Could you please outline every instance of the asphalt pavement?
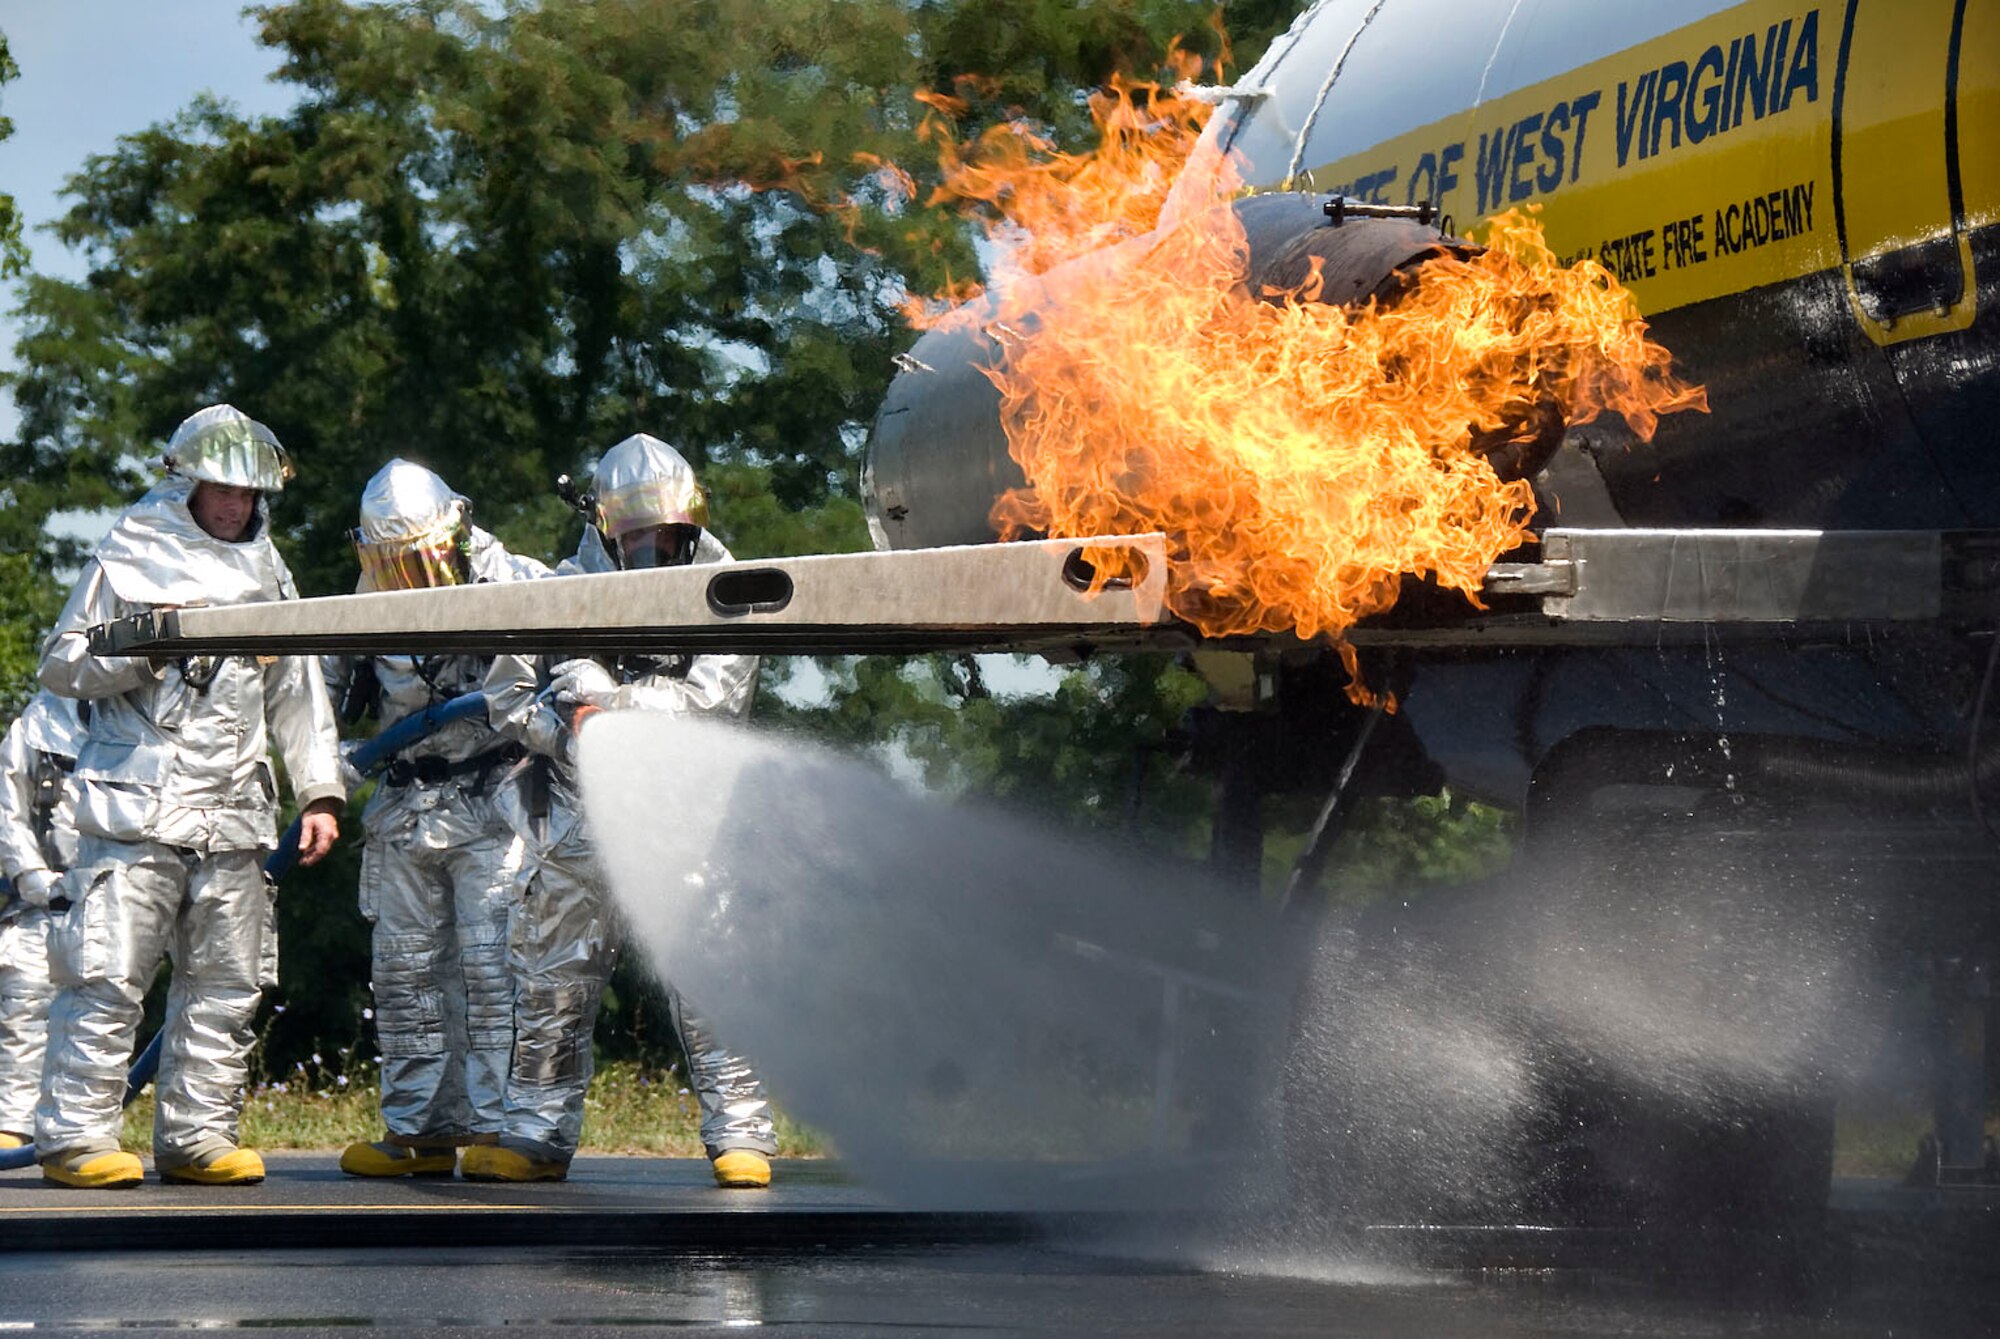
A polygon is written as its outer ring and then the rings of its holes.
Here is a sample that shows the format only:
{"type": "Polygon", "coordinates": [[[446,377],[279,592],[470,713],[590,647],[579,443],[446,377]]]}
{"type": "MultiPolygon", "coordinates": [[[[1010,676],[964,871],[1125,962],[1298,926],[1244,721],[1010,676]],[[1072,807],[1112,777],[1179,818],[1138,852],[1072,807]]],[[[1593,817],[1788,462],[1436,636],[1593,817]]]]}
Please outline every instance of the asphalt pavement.
{"type": "Polygon", "coordinates": [[[844,1179],[837,1165],[823,1160],[778,1160],[768,1190],[723,1190],[715,1186],[706,1160],[632,1157],[579,1157],[565,1182],[512,1184],[443,1179],[359,1179],[338,1172],[335,1153],[266,1153],[268,1179],[250,1187],[196,1187],[162,1183],[149,1171],[145,1185],[123,1190],[78,1190],[44,1183],[37,1168],[0,1173],[0,1250],[85,1250],[326,1248],[363,1241],[378,1246],[635,1245],[721,1249],[806,1249],[855,1241],[887,1246],[911,1242],[1017,1240],[1043,1231],[1040,1219],[994,1211],[916,1211],[898,1208],[844,1179]]]}
{"type": "Polygon", "coordinates": [[[780,1162],[770,1191],[719,1191],[700,1160],[583,1157],[565,1184],[513,1186],[441,1181],[362,1182],[338,1175],[328,1154],[275,1154],[263,1186],[225,1189],[147,1185],[125,1192],[80,1192],[42,1185],[34,1171],[0,1174],[0,1329],[112,1329],[127,1334],[221,1328],[438,1333],[484,1328],[565,1336],[659,1330],[685,1335],[781,1325],[803,1333],[1251,1334],[1414,1335],[2000,1334],[2000,1197],[1905,1192],[1885,1184],[1848,1183],[1835,1192],[1836,1237],[1810,1263],[1761,1261],[1750,1246],[1695,1267],[1648,1255],[1646,1238],[1624,1241],[1616,1260],[1528,1232],[1460,1235],[1447,1249],[1412,1250],[1409,1234],[1369,1242],[1312,1233],[1273,1207],[1232,1215],[910,1210],[887,1204],[828,1162],[780,1162]]]}

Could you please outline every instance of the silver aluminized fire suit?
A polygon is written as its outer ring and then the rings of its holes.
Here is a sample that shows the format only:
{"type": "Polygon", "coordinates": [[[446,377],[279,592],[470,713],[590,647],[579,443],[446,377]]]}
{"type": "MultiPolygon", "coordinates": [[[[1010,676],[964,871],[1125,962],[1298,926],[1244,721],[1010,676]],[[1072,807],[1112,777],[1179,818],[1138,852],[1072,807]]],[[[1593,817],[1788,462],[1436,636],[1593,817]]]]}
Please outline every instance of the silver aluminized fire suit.
{"type": "Polygon", "coordinates": [[[317,661],[306,657],[195,657],[161,666],[142,658],[92,656],[89,627],[159,606],[244,603],[297,597],[290,575],[272,542],[262,496],[251,533],[232,543],[203,532],[188,508],[194,480],[171,475],[123,513],[89,562],[48,640],[39,677],[55,693],[90,701],[89,727],[76,764],[79,859],[63,883],[72,904],[51,926],[51,965],[57,986],[36,1132],[42,1159],[118,1148],[122,1097],[144,996],[164,952],[175,962],[157,1090],[154,1149],[161,1170],[186,1166],[236,1145],[254,1013],[262,990],[277,974],[275,895],[260,865],[277,841],[278,791],[268,751],[276,745],[299,807],[345,797],[334,717],[317,661]]]}
{"type": "MultiPolygon", "coordinates": [[[[622,932],[584,819],[573,769],[574,734],[541,691],[549,676],[546,661],[505,655],[496,659],[487,683],[492,720],[538,757],[503,801],[529,846],[509,947],[516,979],[515,1054],[501,1144],[541,1161],[567,1161],[576,1151],[592,1064],[592,1034],[603,990],[616,962],[622,932]]],[[[775,1132],[760,1081],[749,1063],[720,1046],[708,1025],[668,985],[670,1007],[702,1113],[701,1136],[710,1156],[731,1148],[776,1153],[775,1132]]],[[[749,711],[759,664],[752,656],[703,655],[623,661],[612,671],[621,683],[616,707],[741,715],[749,711]]],[[[586,529],[579,553],[560,567],[559,574],[616,570],[594,529],[586,529]]],[[[704,530],[694,562],[728,561],[728,550],[704,530]]]]}
{"type": "MultiPolygon", "coordinates": [[[[372,927],[372,972],[384,1123],[392,1142],[416,1146],[462,1144],[498,1134],[513,1038],[512,991],[506,956],[509,912],[524,847],[495,801],[522,749],[479,719],[465,719],[448,725],[390,764],[362,813],[366,833],[359,887],[360,911],[372,927]]],[[[384,727],[443,701],[483,689],[490,662],[480,657],[328,658],[324,668],[337,701],[351,688],[357,672],[372,672],[378,695],[373,712],[384,727]]],[[[544,563],[511,553],[485,530],[466,527],[465,558],[473,582],[533,579],[550,575],[544,563]]]]}
{"type": "Polygon", "coordinates": [[[52,988],[48,959],[48,904],[62,873],[76,861],[73,770],[83,731],[74,702],[43,690],[35,695],[0,740],[0,874],[4,874],[12,891],[0,904],[0,1133],[31,1138],[40,1088],[52,988]]]}

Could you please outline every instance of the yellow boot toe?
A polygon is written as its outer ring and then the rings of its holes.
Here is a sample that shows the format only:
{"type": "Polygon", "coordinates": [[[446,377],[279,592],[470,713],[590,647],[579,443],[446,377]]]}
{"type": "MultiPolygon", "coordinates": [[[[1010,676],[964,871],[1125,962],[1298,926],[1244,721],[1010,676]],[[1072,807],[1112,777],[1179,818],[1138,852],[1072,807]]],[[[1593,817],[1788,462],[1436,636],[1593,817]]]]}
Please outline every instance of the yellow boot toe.
{"type": "Polygon", "coordinates": [[[338,1163],[343,1173],[359,1177],[382,1178],[402,1176],[423,1177],[452,1177],[457,1165],[456,1149],[448,1145],[413,1147],[386,1141],[352,1143],[344,1150],[338,1163]]]}
{"type": "Polygon", "coordinates": [[[769,1161],[759,1153],[746,1149],[729,1149],[719,1153],[711,1160],[716,1183],[723,1188],[766,1188],[771,1182],[771,1169],[769,1161]]]}
{"type": "Polygon", "coordinates": [[[57,1184],[78,1188],[111,1189],[137,1186],[143,1182],[143,1165],[137,1156],[122,1151],[114,1152],[88,1152],[46,1160],[42,1164],[44,1179],[57,1184]]]}
{"type": "Polygon", "coordinates": [[[184,1184],[211,1185],[247,1185],[261,1183],[265,1178],[265,1167],[259,1154],[249,1149],[238,1148],[207,1156],[177,1167],[161,1169],[161,1180],[184,1184]]]}
{"type": "Polygon", "coordinates": [[[512,1149],[497,1145],[477,1145],[466,1150],[460,1173],[466,1180],[515,1182],[558,1181],[566,1179],[568,1160],[550,1161],[537,1160],[512,1149]]]}

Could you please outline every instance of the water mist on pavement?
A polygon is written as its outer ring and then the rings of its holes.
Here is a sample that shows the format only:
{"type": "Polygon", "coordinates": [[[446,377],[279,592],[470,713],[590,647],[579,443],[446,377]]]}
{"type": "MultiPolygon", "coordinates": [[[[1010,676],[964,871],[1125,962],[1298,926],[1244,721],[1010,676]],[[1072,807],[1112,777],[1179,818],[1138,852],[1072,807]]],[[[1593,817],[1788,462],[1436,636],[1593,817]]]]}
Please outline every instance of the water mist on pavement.
{"type": "Polygon", "coordinates": [[[1882,870],[1843,841],[1745,823],[1636,829],[1603,821],[1593,838],[1527,848],[1503,877],[1385,902],[1325,925],[1295,1021],[1285,1106],[1294,1180],[1306,1202],[1342,1223],[1526,1223],[1666,1229],[1799,1225],[1825,1197],[1835,1099],[1862,1086],[1893,1025],[1882,870]]]}
{"type": "Polygon", "coordinates": [[[580,772],[591,825],[629,925],[655,965],[761,1073],[786,1109],[827,1134],[868,1183],[905,1203],[959,1207],[1193,1208],[1277,1173],[1270,1118],[1297,955],[1248,896],[1146,855],[1067,838],[1011,815],[913,792],[867,764],[800,741],[727,724],[623,712],[594,722],[583,736],[580,772]]]}
{"type": "Polygon", "coordinates": [[[1814,862],[1748,837],[1718,844],[1713,828],[1635,832],[1608,826],[1601,844],[1527,852],[1503,878],[1328,915],[1312,937],[1270,916],[1251,895],[1139,853],[1060,835],[1011,815],[910,791],[863,761],[737,726],[620,713],[585,733],[582,771],[591,820],[636,938],[796,1115],[826,1132],[868,1182],[909,1204],[1220,1209],[1210,1245],[1176,1227],[1157,1250],[1210,1268],[1350,1277],[1354,1256],[1326,1246],[1362,1223],[1663,1222],[1689,1205],[1752,1216],[1783,1205],[1771,1150],[1797,1150],[1796,1183],[1823,1187],[1833,1098],[1881,1046],[1879,873],[1832,845],[1814,862]],[[1688,1177],[1742,1181],[1719,1189],[1676,1184],[1688,1177]]]}

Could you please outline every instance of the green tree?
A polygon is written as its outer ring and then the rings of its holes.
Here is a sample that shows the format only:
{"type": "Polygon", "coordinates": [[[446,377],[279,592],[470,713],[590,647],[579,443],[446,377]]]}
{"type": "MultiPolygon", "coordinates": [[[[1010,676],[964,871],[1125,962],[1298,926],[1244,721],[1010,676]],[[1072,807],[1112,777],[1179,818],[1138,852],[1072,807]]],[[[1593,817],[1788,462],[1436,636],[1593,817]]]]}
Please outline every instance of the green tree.
{"type": "Polygon", "coordinates": [[[1060,824],[1147,839],[1195,856],[1202,850],[1207,786],[1182,772],[1175,735],[1185,711],[1205,697],[1207,689],[1195,675],[1165,656],[1109,656],[1067,669],[1045,693],[1002,695],[990,691],[974,658],[935,655],[906,660],[863,658],[825,665],[833,684],[824,710],[772,703],[765,713],[849,747],[895,754],[916,770],[930,789],[946,794],[977,794],[1060,824]]]}
{"type": "MultiPolygon", "coordinates": [[[[91,264],[86,281],[29,280],[17,394],[23,438],[8,454],[25,528],[59,506],[108,506],[142,487],[153,446],[192,406],[227,397],[275,426],[303,469],[280,508],[281,539],[306,590],[344,589],[352,573],[344,541],[359,483],[391,453],[423,457],[478,501],[487,523],[532,549],[574,535],[547,485],[629,431],[653,430],[678,442],[700,466],[733,465],[732,489],[761,488],[810,535],[827,532],[813,511],[857,496],[858,444],[908,334],[895,304],[975,264],[961,221],[927,209],[914,91],[974,70],[988,77],[974,120],[1017,111],[1082,135],[1077,94],[1119,68],[1146,67],[1180,31],[1199,32],[1205,9],[1193,4],[966,2],[910,6],[897,0],[559,0],[501,8],[442,0],[379,6],[306,0],[255,11],[301,98],[286,116],[248,121],[210,100],[84,164],[57,235],[91,264]],[[915,166],[920,201],[889,211],[864,154],[915,166]]],[[[47,560],[74,559],[45,538],[47,560]]]]}
{"type": "Polygon", "coordinates": [[[52,624],[60,609],[62,594],[58,584],[45,572],[38,570],[31,557],[24,553],[0,552],[0,721],[10,721],[33,695],[42,631],[52,624]]]}
{"type": "MultiPolygon", "coordinates": [[[[42,519],[38,514],[31,521],[15,488],[0,485],[0,719],[11,719],[32,694],[40,636],[59,610],[60,593],[51,574],[32,559],[42,519]]],[[[0,279],[17,277],[29,262],[17,203],[12,195],[0,190],[0,279]]],[[[0,86],[20,75],[4,33],[0,33],[0,86]]],[[[12,136],[14,127],[10,118],[0,115],[0,142],[12,136]]]]}
{"type": "MultiPolygon", "coordinates": [[[[1378,796],[1360,801],[1336,840],[1317,891],[1334,903],[1359,904],[1387,896],[1407,898],[1421,892],[1470,883],[1499,873],[1514,857],[1518,835],[1515,819],[1508,811],[1449,792],[1407,798],[1378,796]]],[[[1266,885],[1279,884],[1304,846],[1313,816],[1300,796],[1275,798],[1268,818],[1274,835],[1266,849],[1266,885]]]]}
{"type": "MultiPolygon", "coordinates": [[[[124,138],[73,175],[56,236],[89,266],[81,282],[29,275],[13,391],[22,416],[19,440],[0,448],[12,505],[0,518],[8,548],[44,578],[82,556],[45,523],[54,510],[121,506],[150,482],[159,442],[192,408],[225,398],[275,426],[302,470],[276,507],[277,538],[308,593],[352,588],[347,539],[361,482],[392,454],[424,460],[477,500],[479,520],[525,551],[553,557],[575,540],[578,523],[553,497],[549,484],[631,431],[653,431],[681,445],[715,489],[717,529],[744,556],[860,548],[859,446],[909,332],[898,303],[977,266],[965,222],[925,204],[936,155],[917,135],[922,87],[976,88],[961,133],[1013,114],[1037,120],[1074,148],[1090,134],[1080,95],[1117,72],[1157,71],[1176,38],[1212,50],[1211,7],[1183,0],[525,0],[497,5],[466,0],[300,0],[253,10],[298,99],[284,115],[249,119],[213,98],[124,138]],[[916,196],[900,200],[874,174],[879,159],[912,171],[916,196]]],[[[1157,773],[1149,793],[1195,806],[1158,745],[1192,686],[1154,662],[1087,667],[1049,700],[994,702],[941,659],[912,665],[838,662],[818,728],[860,740],[862,722],[950,783],[1040,798],[1094,823],[1120,812],[1137,751],[1157,773]]],[[[302,870],[286,888],[287,981],[365,981],[349,868],[302,870]]],[[[351,1000],[297,988],[269,1052],[346,1037],[351,1000]]],[[[9,607],[10,629],[46,615],[27,598],[9,607]]]]}
{"type": "MultiPolygon", "coordinates": [[[[11,193],[0,191],[0,279],[16,277],[26,268],[29,258],[22,236],[22,222],[17,204],[11,193]]],[[[0,86],[12,81],[19,77],[19,67],[13,59],[5,33],[0,31],[0,86]]],[[[14,127],[10,118],[0,115],[0,142],[12,136],[14,127]]]]}

